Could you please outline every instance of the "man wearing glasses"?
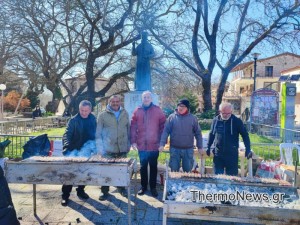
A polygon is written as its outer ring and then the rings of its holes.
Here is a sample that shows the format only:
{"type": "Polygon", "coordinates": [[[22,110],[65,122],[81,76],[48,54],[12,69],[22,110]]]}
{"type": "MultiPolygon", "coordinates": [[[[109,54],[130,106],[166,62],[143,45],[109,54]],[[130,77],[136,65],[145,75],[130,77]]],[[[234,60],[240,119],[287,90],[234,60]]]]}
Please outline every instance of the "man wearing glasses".
{"type": "Polygon", "coordinates": [[[213,161],[215,174],[224,174],[224,170],[226,170],[226,175],[238,176],[238,157],[239,139],[239,135],[241,135],[243,139],[244,144],[246,148],[245,155],[248,159],[251,158],[251,154],[250,141],[248,133],[246,129],[243,124],[242,120],[238,118],[232,114],[232,107],[230,103],[225,102],[219,106],[219,110],[220,114],[214,118],[209,135],[208,139],[207,150],[207,154],[209,157],[212,149],[214,156],[213,161]]]}

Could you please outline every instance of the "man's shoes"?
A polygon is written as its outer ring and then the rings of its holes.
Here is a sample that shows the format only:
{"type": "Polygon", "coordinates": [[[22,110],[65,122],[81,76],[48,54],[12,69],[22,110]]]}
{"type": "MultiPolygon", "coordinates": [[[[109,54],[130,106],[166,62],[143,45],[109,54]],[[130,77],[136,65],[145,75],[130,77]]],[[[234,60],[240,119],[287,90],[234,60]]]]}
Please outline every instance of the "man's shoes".
{"type": "Polygon", "coordinates": [[[140,195],[144,195],[147,189],[143,188],[141,188],[138,192],[137,194],[140,195]]]}
{"type": "Polygon", "coordinates": [[[157,197],[158,196],[158,192],[157,192],[156,188],[152,188],[154,189],[151,189],[151,193],[153,197],[157,197]]]}
{"type": "Polygon", "coordinates": [[[118,191],[123,197],[127,197],[127,192],[125,188],[118,188],[118,191]]]}
{"type": "Polygon", "coordinates": [[[62,199],[61,202],[62,207],[63,206],[67,206],[69,201],[69,199],[62,199]]]}
{"type": "Polygon", "coordinates": [[[101,193],[99,197],[100,202],[101,201],[103,201],[107,200],[107,199],[109,195],[108,193],[101,193]]]}
{"type": "Polygon", "coordinates": [[[79,191],[81,192],[77,192],[77,196],[80,198],[84,199],[88,199],[89,197],[90,196],[83,191],[79,191]]]}

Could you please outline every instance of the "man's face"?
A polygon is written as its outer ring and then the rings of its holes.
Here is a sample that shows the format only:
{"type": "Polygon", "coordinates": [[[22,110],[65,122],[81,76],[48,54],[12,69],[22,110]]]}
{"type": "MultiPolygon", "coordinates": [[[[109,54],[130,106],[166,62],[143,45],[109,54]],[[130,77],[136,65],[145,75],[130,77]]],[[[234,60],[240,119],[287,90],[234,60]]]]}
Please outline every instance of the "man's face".
{"type": "Polygon", "coordinates": [[[227,108],[223,108],[220,112],[220,113],[222,120],[227,120],[231,117],[232,111],[230,107],[225,107],[227,108]]]}
{"type": "Polygon", "coordinates": [[[185,114],[188,109],[184,104],[179,104],[177,107],[178,113],[181,114],[185,114]]]}
{"type": "Polygon", "coordinates": [[[79,113],[82,118],[87,118],[91,112],[91,108],[88,106],[83,106],[79,107],[79,113]]]}
{"type": "Polygon", "coordinates": [[[117,97],[115,97],[111,99],[109,103],[110,106],[112,110],[117,111],[119,110],[121,102],[119,98],[117,97]]]}
{"type": "Polygon", "coordinates": [[[145,94],[142,96],[142,102],[144,106],[149,106],[151,104],[152,100],[151,94],[149,93],[145,94]]]}

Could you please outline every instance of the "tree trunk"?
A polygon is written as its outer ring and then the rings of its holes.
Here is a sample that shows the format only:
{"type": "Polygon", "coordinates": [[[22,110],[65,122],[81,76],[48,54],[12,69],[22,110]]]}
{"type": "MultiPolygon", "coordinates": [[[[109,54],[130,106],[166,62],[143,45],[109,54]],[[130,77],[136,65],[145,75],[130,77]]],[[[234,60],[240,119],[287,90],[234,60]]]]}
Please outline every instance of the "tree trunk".
{"type": "Polygon", "coordinates": [[[226,82],[229,74],[229,70],[223,70],[222,73],[221,81],[220,81],[217,92],[217,95],[215,107],[216,112],[218,112],[219,108],[219,106],[222,102],[223,95],[225,90],[226,82]]]}
{"type": "Polygon", "coordinates": [[[95,58],[92,52],[90,52],[88,57],[86,69],[86,79],[87,85],[86,100],[89,100],[92,104],[93,108],[95,105],[95,85],[94,72],[93,70],[95,62],[95,58]]]}
{"type": "Polygon", "coordinates": [[[203,79],[202,80],[203,94],[203,98],[204,106],[203,111],[205,112],[212,109],[211,92],[211,79],[210,81],[211,76],[209,75],[208,75],[203,79]]]}

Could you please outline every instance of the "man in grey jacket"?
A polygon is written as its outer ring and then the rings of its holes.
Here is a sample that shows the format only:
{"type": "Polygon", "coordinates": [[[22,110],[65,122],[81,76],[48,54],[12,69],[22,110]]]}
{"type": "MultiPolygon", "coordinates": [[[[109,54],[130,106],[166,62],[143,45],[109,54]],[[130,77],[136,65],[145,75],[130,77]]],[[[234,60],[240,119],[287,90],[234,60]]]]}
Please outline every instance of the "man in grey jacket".
{"type": "Polygon", "coordinates": [[[196,145],[200,154],[204,154],[202,147],[202,134],[196,117],[189,112],[190,104],[187,99],[181,99],[178,104],[176,111],[168,117],[164,129],[161,139],[160,144],[159,151],[163,151],[164,146],[167,142],[168,137],[170,134],[170,159],[169,166],[173,172],[179,171],[181,162],[182,160],[182,168],[184,172],[191,172],[194,160],[193,159],[194,149],[194,138],[196,138],[196,145]]]}
{"type": "MultiPolygon", "coordinates": [[[[97,148],[102,157],[109,158],[122,158],[126,157],[130,149],[130,127],[129,116],[126,110],[121,107],[121,101],[120,96],[114,95],[109,98],[109,103],[104,111],[99,114],[97,121],[96,138],[96,142],[97,148]]],[[[99,200],[102,201],[106,200],[109,195],[109,186],[102,186],[100,195],[99,200]]],[[[126,196],[126,191],[124,187],[118,187],[118,190],[121,195],[126,196]]]]}

